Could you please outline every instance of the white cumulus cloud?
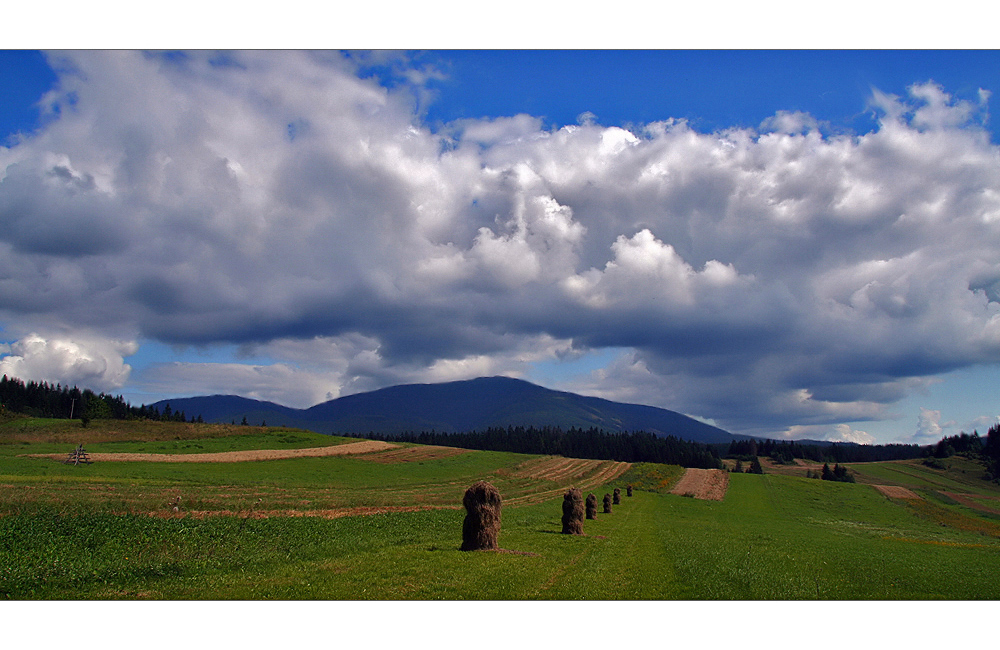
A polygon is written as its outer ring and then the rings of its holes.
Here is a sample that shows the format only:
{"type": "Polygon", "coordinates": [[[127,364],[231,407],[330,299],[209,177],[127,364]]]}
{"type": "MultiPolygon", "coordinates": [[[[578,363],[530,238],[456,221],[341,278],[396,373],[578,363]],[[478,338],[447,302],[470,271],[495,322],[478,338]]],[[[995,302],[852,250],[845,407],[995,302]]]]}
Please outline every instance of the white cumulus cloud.
{"type": "Polygon", "coordinates": [[[33,333],[3,347],[6,354],[0,357],[0,374],[28,381],[59,383],[108,392],[121,388],[129,378],[131,367],[123,358],[136,353],[138,346],[134,341],[106,340],[98,337],[82,338],[76,335],[72,338],[60,337],[45,338],[33,333]]]}
{"type": "MultiPolygon", "coordinates": [[[[550,358],[552,342],[573,349],[624,348],[629,358],[577,382],[602,395],[625,397],[705,417],[739,433],[768,433],[889,417],[890,407],[936,374],[976,364],[1000,363],[1000,153],[982,127],[988,100],[959,101],[933,82],[913,85],[904,98],[873,92],[879,124],[868,133],[825,135],[811,115],[781,111],[756,130],[741,127],[705,134],[670,116],[646,125],[602,126],[594,117],[548,131],[534,115],[496,116],[431,127],[421,122],[422,82],[440,74],[384,52],[405,82],[390,90],[358,74],[357,57],[299,51],[163,54],[88,51],[59,54],[59,83],[45,99],[51,117],[37,132],[0,151],[0,325],[12,331],[42,331],[52,322],[80,332],[123,332],[169,344],[270,346],[284,354],[328,340],[342,345],[327,369],[278,355],[272,368],[215,368],[249,393],[295,404],[398,381],[523,372],[527,358],[550,358]]],[[[61,368],[63,382],[93,376],[107,388],[125,383],[127,348],[82,346],[83,352],[58,351],[48,338],[37,353],[19,341],[2,363],[26,372],[61,368]]],[[[204,377],[204,388],[226,385],[203,366],[159,369],[164,386],[180,386],[179,378],[204,377]]]]}

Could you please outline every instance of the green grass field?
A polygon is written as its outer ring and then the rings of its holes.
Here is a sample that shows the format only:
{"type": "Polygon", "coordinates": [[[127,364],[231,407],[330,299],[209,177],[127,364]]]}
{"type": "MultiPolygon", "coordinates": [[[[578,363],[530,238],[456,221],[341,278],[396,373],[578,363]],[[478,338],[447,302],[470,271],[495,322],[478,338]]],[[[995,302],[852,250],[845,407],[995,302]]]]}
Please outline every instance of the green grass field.
{"type": "MultiPolygon", "coordinates": [[[[635,599],[737,600],[997,599],[1000,595],[1000,520],[938,495],[937,490],[969,493],[974,486],[984,503],[997,494],[995,485],[974,481],[961,463],[945,471],[886,463],[851,468],[886,483],[897,472],[925,497],[918,501],[888,499],[865,483],[847,484],[776,475],[733,475],[724,501],[704,501],[666,493],[683,472],[682,468],[641,463],[613,482],[600,484],[603,465],[580,465],[556,474],[562,460],[492,452],[465,452],[432,459],[414,451],[413,462],[376,462],[377,456],[305,458],[234,463],[104,462],[78,468],[21,453],[65,453],[74,446],[57,442],[41,423],[34,432],[42,441],[0,435],[0,597],[11,599],[324,599],[516,600],[635,599]],[[459,508],[464,489],[482,477],[495,483],[505,498],[500,552],[459,552],[464,511],[459,508]],[[586,536],[560,535],[561,493],[569,484],[584,484],[599,497],[628,481],[637,487],[635,494],[585,526],[586,536]],[[378,506],[387,512],[329,518],[308,515],[323,510],[378,506]],[[166,505],[174,494],[182,497],[183,512],[171,516],[166,505]],[[195,517],[196,511],[230,511],[229,515],[195,517]],[[413,505],[427,507],[417,511],[391,511],[413,505]]],[[[170,429],[135,434],[140,439],[86,443],[87,451],[182,453],[339,444],[352,441],[302,432],[243,427],[244,431],[206,428],[206,437],[179,437],[170,429]]],[[[89,434],[102,440],[101,422],[89,434]]]]}

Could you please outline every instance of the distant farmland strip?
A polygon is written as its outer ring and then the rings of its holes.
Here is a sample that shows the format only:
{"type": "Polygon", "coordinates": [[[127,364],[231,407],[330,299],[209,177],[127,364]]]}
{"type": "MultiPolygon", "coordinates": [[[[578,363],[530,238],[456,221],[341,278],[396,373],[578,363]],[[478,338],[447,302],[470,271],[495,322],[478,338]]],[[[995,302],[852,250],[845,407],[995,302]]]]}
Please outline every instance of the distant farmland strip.
{"type": "MultiPolygon", "coordinates": [[[[375,440],[367,440],[358,442],[332,446],[297,449],[267,450],[254,450],[208,453],[176,454],[130,453],[92,453],[88,455],[92,462],[114,462],[118,461],[145,462],[179,462],[212,463],[240,462],[310,457],[318,457],[372,453],[397,447],[397,445],[375,440]]],[[[56,460],[65,460],[66,454],[34,454],[30,457],[44,457],[56,460]]]]}
{"type": "Polygon", "coordinates": [[[215,516],[235,516],[252,519],[264,519],[276,517],[317,517],[325,519],[332,519],[351,516],[364,516],[400,512],[416,512],[424,510],[441,509],[460,509],[461,506],[437,506],[423,505],[421,506],[372,506],[315,510],[244,510],[240,511],[228,510],[220,510],[212,511],[198,510],[179,513],[155,511],[148,514],[152,516],[167,519],[174,519],[188,517],[195,519],[202,519],[215,516]]]}
{"type": "Polygon", "coordinates": [[[888,498],[907,499],[920,499],[920,496],[908,489],[899,486],[881,485],[872,485],[875,489],[888,498]]]}
{"type": "Polygon", "coordinates": [[[998,498],[972,494],[963,494],[951,492],[940,492],[961,504],[974,509],[995,514],[1000,514],[1000,509],[996,503],[998,498]],[[991,505],[986,505],[983,501],[991,502],[991,505]]]}
{"type": "Polygon", "coordinates": [[[470,453],[468,449],[430,445],[420,445],[394,449],[366,455],[365,460],[381,463],[394,463],[417,462],[449,457],[461,454],[470,453]]]}

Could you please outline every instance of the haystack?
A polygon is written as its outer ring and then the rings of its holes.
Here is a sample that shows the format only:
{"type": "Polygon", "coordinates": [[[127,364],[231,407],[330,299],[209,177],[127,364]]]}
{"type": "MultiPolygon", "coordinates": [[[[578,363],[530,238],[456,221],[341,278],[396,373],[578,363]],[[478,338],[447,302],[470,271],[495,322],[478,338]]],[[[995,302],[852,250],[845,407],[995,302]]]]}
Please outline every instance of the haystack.
{"type": "Polygon", "coordinates": [[[583,535],[583,523],[585,511],[582,491],[578,488],[571,488],[564,495],[562,523],[562,533],[583,535]]]}
{"type": "Polygon", "coordinates": [[[461,551],[484,550],[496,550],[498,546],[498,537],[501,524],[501,496],[496,487],[485,481],[478,481],[465,492],[463,503],[467,513],[463,525],[463,541],[461,551]]]}
{"type": "Polygon", "coordinates": [[[586,499],[586,519],[592,520],[596,519],[597,509],[597,497],[593,493],[589,493],[586,499]]]}
{"type": "Polygon", "coordinates": [[[626,487],[628,497],[632,497],[633,495],[633,490],[632,485],[627,485],[627,489],[626,487]]]}
{"type": "Polygon", "coordinates": [[[621,492],[620,488],[614,488],[613,495],[613,504],[620,504],[621,500],[621,492]]]}
{"type": "Polygon", "coordinates": [[[606,493],[603,498],[603,513],[612,513],[612,499],[611,495],[606,493]]]}

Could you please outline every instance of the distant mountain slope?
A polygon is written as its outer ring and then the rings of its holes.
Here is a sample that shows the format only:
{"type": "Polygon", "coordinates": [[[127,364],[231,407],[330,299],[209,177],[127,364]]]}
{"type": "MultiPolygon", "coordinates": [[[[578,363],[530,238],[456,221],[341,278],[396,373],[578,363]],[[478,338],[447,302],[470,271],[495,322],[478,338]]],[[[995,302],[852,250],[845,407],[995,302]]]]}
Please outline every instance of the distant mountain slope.
{"type": "Polygon", "coordinates": [[[241,422],[244,415],[250,424],[295,426],[322,433],[396,432],[430,430],[456,432],[514,425],[600,428],[610,432],[642,430],[662,436],[672,435],[682,439],[706,443],[723,443],[735,439],[732,434],[679,413],[655,407],[621,403],[544,388],[522,380],[502,376],[444,383],[402,385],[338,398],[301,411],[272,403],[231,396],[213,396],[164,400],[153,405],[161,410],[168,401],[174,411],[183,410],[189,417],[200,415],[208,422],[241,422]]]}
{"type": "Polygon", "coordinates": [[[276,403],[245,398],[233,395],[212,395],[196,397],[168,399],[150,405],[162,412],[168,404],[173,412],[183,411],[188,418],[201,415],[206,422],[217,423],[241,422],[243,417],[247,417],[248,422],[260,425],[260,417],[256,417],[257,414],[267,414],[268,418],[288,417],[293,418],[300,414],[301,410],[283,406],[276,403]]]}

